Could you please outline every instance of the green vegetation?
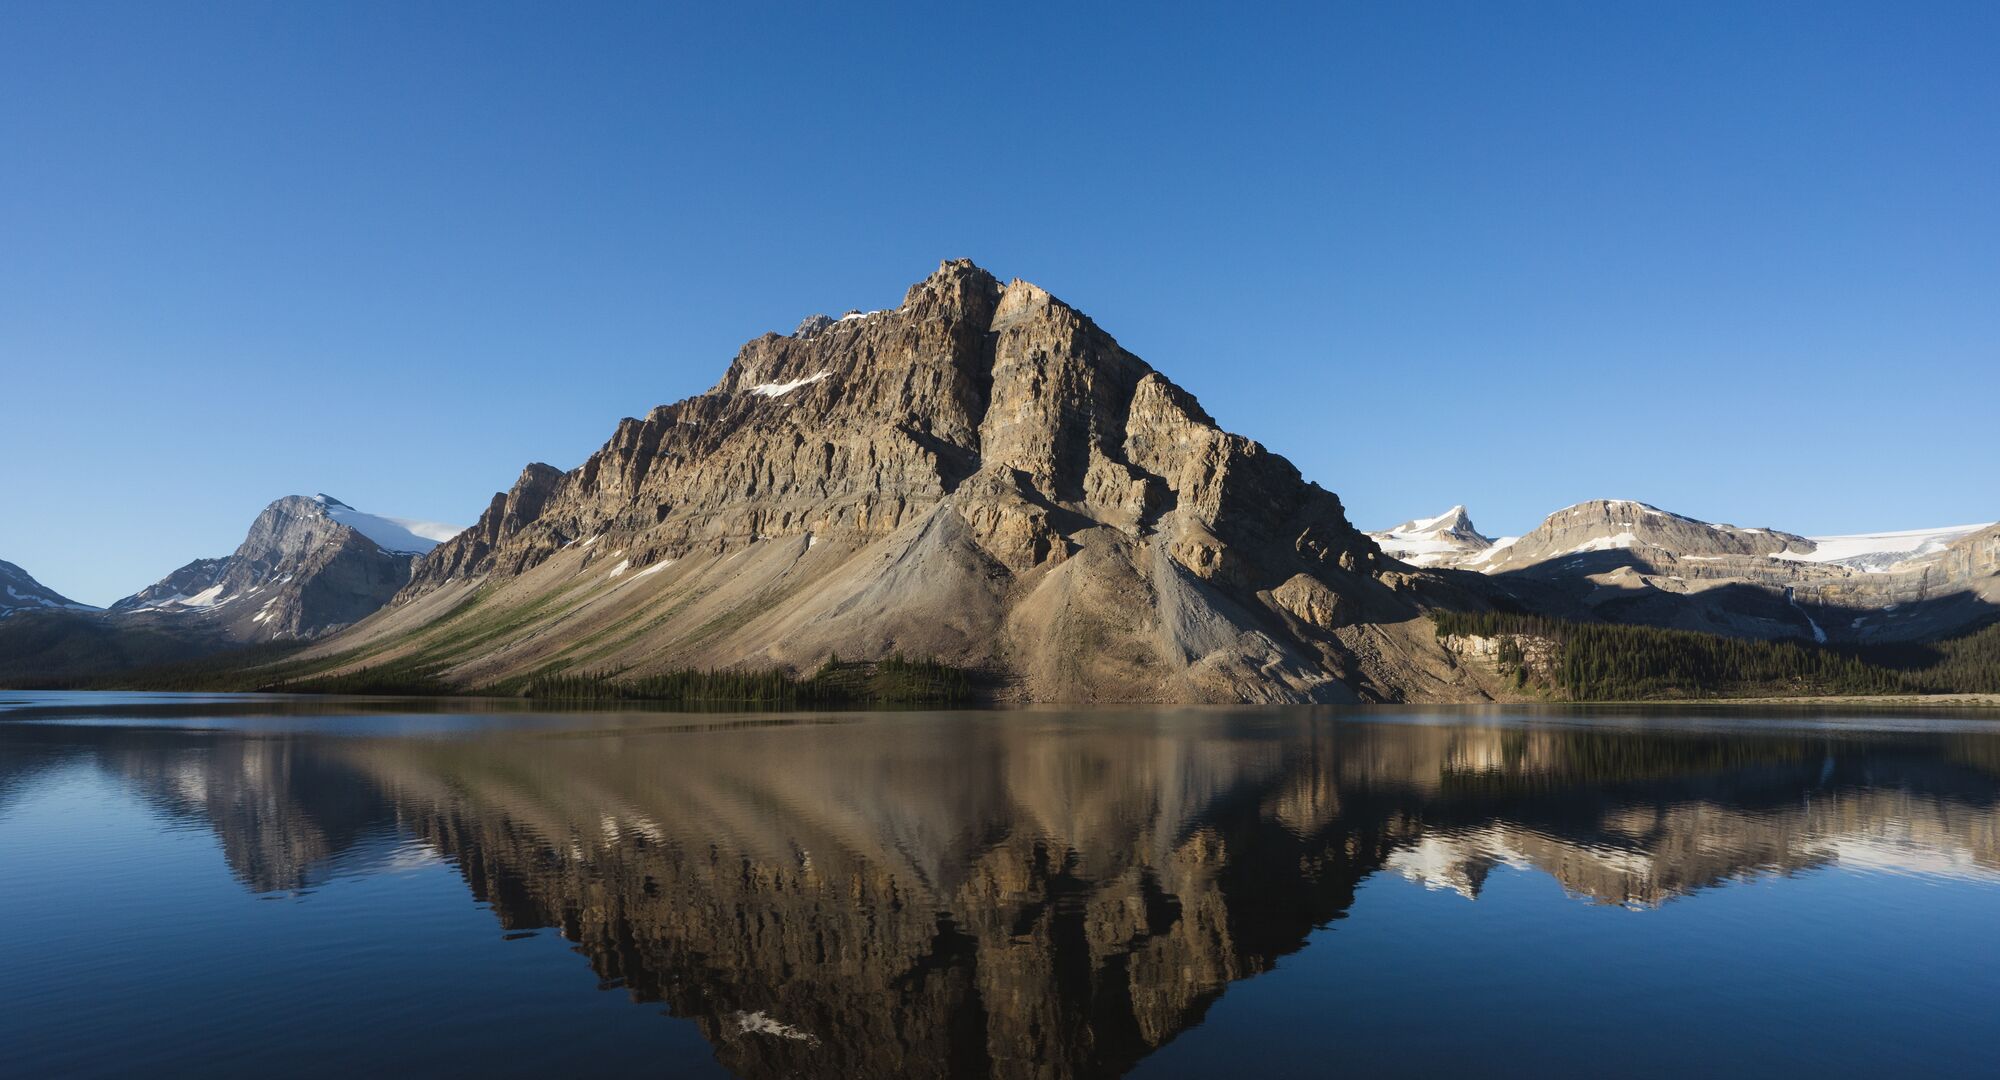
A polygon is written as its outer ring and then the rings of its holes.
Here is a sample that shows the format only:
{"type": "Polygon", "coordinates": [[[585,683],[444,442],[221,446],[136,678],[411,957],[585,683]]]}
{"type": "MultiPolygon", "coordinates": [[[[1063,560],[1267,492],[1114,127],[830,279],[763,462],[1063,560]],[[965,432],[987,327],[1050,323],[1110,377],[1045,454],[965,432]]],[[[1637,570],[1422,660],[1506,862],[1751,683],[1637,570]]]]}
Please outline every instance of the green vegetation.
{"type": "Polygon", "coordinates": [[[337,675],[315,674],[353,659],[345,654],[310,661],[292,658],[308,644],[287,640],[235,648],[176,663],[146,665],[108,673],[23,683],[21,689],[132,690],[189,692],[286,692],[293,693],[431,695],[458,693],[458,689],[432,676],[429,668],[403,662],[368,667],[337,675]]]}
{"type": "Polygon", "coordinates": [[[168,670],[199,663],[224,647],[219,641],[143,626],[121,626],[92,615],[29,612],[0,619],[0,684],[19,689],[89,689],[106,680],[123,680],[140,669],[168,670]]]}
{"type": "Polygon", "coordinates": [[[17,689],[72,690],[136,690],[190,692],[245,692],[266,689],[273,680],[273,672],[287,666],[282,662],[304,647],[303,643],[287,641],[209,651],[188,659],[167,661],[146,658],[116,670],[76,672],[46,677],[7,677],[6,684],[17,689]]]}
{"type": "Polygon", "coordinates": [[[440,696],[467,693],[464,689],[436,677],[437,665],[406,660],[360,668],[342,673],[316,676],[282,683],[268,689],[296,693],[352,695],[440,696]]]}
{"type": "Polygon", "coordinates": [[[972,703],[976,697],[972,677],[966,670],[929,659],[910,660],[898,654],[881,661],[844,663],[834,656],[809,678],[796,678],[779,669],[676,670],[656,675],[625,677],[620,673],[555,673],[538,676],[527,684],[524,695],[534,700],[555,703],[639,702],[677,707],[842,708],[877,706],[952,706],[972,703]]]}
{"type": "Polygon", "coordinates": [[[2000,624],[1995,624],[1975,633],[1930,644],[1876,649],[1867,654],[1877,662],[1901,670],[1907,684],[1914,692],[1937,693],[1960,692],[2000,692],[2000,624]]]}
{"type": "Polygon", "coordinates": [[[1968,636],[1930,645],[1848,649],[1620,624],[1586,624],[1529,615],[1496,613],[1434,613],[1437,635],[1500,638],[1497,658],[1501,673],[1520,687],[1554,691],[1575,700],[1604,701],[1702,697],[2000,692],[2000,623],[1968,636]],[[1547,641],[1553,655],[1531,664],[1524,642],[1547,641]]]}

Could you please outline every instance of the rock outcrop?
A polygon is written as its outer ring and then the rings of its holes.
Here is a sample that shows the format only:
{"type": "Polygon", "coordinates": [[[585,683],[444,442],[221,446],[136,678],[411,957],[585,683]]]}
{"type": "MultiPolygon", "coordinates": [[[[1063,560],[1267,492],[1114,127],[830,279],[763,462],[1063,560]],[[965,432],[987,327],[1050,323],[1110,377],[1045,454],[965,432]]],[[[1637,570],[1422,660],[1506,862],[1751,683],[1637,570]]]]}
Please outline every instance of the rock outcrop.
{"type": "Polygon", "coordinates": [[[1004,284],[969,262],[954,261],[911,288],[897,309],[808,319],[791,335],[767,334],[746,344],[713,390],[623,421],[603,448],[567,474],[534,465],[471,528],[426,557],[393,607],[323,647],[323,655],[420,666],[464,686],[505,686],[542,671],[649,671],[682,666],[776,665],[808,670],[832,654],[859,659],[900,651],[988,669],[1018,697],[1046,700],[1335,700],[1481,696],[1416,617],[1428,603],[1479,603],[1460,588],[1393,563],[1347,522],[1340,501],[1254,441],[1222,431],[1190,395],[1131,354],[1080,312],[1026,281],[1004,284]]]}

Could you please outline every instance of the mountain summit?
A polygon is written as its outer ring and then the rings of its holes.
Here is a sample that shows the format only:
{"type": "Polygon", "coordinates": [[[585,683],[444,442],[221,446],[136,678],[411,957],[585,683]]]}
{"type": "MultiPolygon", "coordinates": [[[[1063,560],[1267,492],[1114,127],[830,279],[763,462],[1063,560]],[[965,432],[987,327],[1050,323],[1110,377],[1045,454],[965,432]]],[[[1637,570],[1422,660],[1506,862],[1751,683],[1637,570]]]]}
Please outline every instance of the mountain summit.
{"type": "Polygon", "coordinates": [[[621,422],[604,447],[569,473],[534,464],[469,530],[426,555],[392,607],[318,648],[322,656],[422,670],[464,686],[509,686],[542,672],[632,673],[744,664],[810,670],[833,655],[862,659],[902,652],[988,669],[1017,696],[1040,700],[1343,700],[1398,697],[1420,682],[1436,698],[1460,675],[1415,615],[1452,586],[1390,561],[1346,520],[1340,501],[1254,441],[1220,430],[1190,395],[1126,350],[1082,313],[1026,281],[1003,282],[963,260],[944,263],[891,309],[807,318],[792,335],[767,334],[746,344],[711,391],[621,422]]]}
{"type": "Polygon", "coordinates": [[[1973,630],[1991,621],[2000,599],[2000,525],[1968,525],[1813,538],[1776,530],[1710,523],[1633,500],[1595,499],[1562,508],[1520,538],[1502,538],[1480,548],[1461,507],[1439,517],[1410,522],[1374,535],[1386,552],[1413,564],[1489,575],[1513,603],[1569,618],[1636,623],[1762,638],[1792,637],[1822,643],[1859,644],[1930,639],[1973,630]]]}
{"type": "Polygon", "coordinates": [[[1495,545],[1495,541],[1476,530],[1464,505],[1457,505],[1437,517],[1409,521],[1384,531],[1368,533],[1384,552],[1414,566],[1461,566],[1482,561],[1495,545]]]}
{"type": "Polygon", "coordinates": [[[415,560],[457,530],[432,523],[382,517],[361,512],[329,495],[283,497],[263,508],[236,551],[227,557],[196,559],[152,585],[115,603],[109,612],[165,626],[184,625],[238,642],[314,636],[353,622],[379,608],[407,583],[415,560]]]}

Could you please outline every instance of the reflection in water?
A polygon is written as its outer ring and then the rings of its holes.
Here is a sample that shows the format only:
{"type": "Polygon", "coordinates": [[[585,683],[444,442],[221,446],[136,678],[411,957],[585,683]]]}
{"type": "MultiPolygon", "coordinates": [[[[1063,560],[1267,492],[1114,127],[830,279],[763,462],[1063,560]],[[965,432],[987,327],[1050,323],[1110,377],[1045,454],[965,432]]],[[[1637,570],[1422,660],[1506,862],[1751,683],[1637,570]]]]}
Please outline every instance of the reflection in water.
{"type": "Polygon", "coordinates": [[[905,714],[783,726],[593,718],[587,731],[556,726],[423,739],[33,725],[0,725],[0,811],[31,773],[83,757],[171,814],[213,829],[236,876],[252,891],[296,891],[420,858],[448,859],[509,932],[554,926],[610,985],[697,1021],[722,1064],[746,1076],[1117,1075],[1196,1023],[1231,982],[1261,973],[1349,908],[1363,879],[1385,873],[1476,898],[1495,867],[1534,868],[1586,900],[1645,910],[1734,879],[1840,865],[2000,879],[2000,738],[1971,732],[1874,732],[1770,727],[1751,734],[1532,724],[1441,725],[1331,722],[1324,713],[905,714]]]}

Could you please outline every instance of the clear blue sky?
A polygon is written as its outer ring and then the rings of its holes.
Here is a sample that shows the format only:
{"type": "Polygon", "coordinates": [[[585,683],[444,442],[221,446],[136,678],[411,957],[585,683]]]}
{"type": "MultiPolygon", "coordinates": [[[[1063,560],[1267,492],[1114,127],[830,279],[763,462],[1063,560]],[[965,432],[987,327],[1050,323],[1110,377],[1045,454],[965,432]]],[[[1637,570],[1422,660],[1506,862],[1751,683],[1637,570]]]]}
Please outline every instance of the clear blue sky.
{"type": "Polygon", "coordinates": [[[327,4],[10,3],[0,24],[0,554],[73,598],[104,604],[196,556],[225,554],[270,498],[322,490],[374,512],[466,522],[531,459],[573,467],[625,417],[711,386],[742,341],[815,312],[888,306],[944,257],[966,257],[1064,296],[1193,393],[1226,425],[1286,454],[1372,528],[1465,502],[1486,532],[1516,533],[1584,497],[1632,497],[1709,519],[1819,534],[2000,519],[2000,4],[1331,4],[1246,13],[1247,5],[1134,6],[1124,17],[1029,6],[495,5],[390,2],[327,4]]]}

